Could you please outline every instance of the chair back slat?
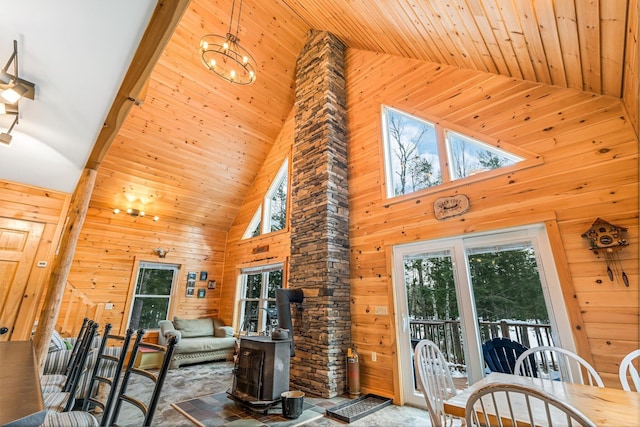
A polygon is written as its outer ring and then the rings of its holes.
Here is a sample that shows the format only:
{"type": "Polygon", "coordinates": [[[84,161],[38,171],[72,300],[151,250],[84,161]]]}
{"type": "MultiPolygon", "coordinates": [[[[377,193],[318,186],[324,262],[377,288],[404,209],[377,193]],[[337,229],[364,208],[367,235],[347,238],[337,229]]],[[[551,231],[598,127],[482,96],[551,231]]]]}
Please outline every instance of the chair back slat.
{"type": "Polygon", "coordinates": [[[444,413],[444,406],[443,402],[457,394],[449,368],[449,364],[440,350],[432,341],[426,339],[419,341],[414,350],[414,366],[417,376],[418,387],[422,390],[433,427],[439,427],[452,424],[454,418],[444,413]]]}
{"type": "Polygon", "coordinates": [[[128,402],[139,408],[144,416],[143,426],[150,426],[159,400],[160,395],[177,341],[177,337],[173,336],[169,339],[166,346],[142,342],[145,330],[140,328],[137,333],[129,361],[123,377],[109,425],[116,424],[118,418],[120,413],[122,402],[128,402]],[[153,391],[148,403],[144,403],[138,398],[128,393],[128,388],[131,375],[138,375],[151,380],[154,384],[153,391]],[[151,349],[163,353],[162,364],[158,372],[154,372],[147,370],[135,367],[135,361],[141,348],[151,349]]]}
{"type": "Polygon", "coordinates": [[[596,425],[579,410],[549,394],[541,390],[511,383],[490,383],[477,390],[469,396],[465,410],[467,426],[519,426],[523,425],[534,426],[572,426],[595,427],[596,425]]]}
{"type": "Polygon", "coordinates": [[[125,335],[116,335],[110,333],[112,325],[108,324],[104,328],[103,335],[89,385],[87,398],[83,401],[82,411],[90,411],[97,407],[102,408],[102,413],[101,426],[106,426],[117,391],[117,389],[133,332],[131,328],[126,331],[125,335]],[[103,384],[109,386],[109,391],[104,400],[101,400],[100,385],[103,384]],[[117,345],[109,347],[114,341],[117,345]]]}
{"type": "Polygon", "coordinates": [[[604,387],[604,383],[598,373],[588,362],[578,355],[568,350],[559,347],[547,346],[538,346],[525,351],[518,357],[515,367],[515,374],[532,377],[537,376],[532,374],[534,370],[538,370],[538,377],[546,377],[553,380],[604,387]]]}
{"type": "Polygon", "coordinates": [[[640,348],[631,352],[624,357],[620,364],[619,371],[619,376],[622,388],[627,391],[633,391],[629,383],[629,377],[636,392],[640,392],[640,377],[638,373],[638,369],[634,366],[634,362],[636,366],[640,360],[640,348]]]}

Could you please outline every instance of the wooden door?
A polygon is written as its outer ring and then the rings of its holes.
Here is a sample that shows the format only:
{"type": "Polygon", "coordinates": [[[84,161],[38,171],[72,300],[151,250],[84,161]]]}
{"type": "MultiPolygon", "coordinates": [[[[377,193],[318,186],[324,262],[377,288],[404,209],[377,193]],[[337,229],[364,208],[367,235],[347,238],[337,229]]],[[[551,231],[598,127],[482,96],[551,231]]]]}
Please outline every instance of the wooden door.
{"type": "Polygon", "coordinates": [[[40,243],[45,224],[41,223],[4,218],[0,218],[0,341],[10,341],[16,319],[20,311],[38,247],[40,243]]]}

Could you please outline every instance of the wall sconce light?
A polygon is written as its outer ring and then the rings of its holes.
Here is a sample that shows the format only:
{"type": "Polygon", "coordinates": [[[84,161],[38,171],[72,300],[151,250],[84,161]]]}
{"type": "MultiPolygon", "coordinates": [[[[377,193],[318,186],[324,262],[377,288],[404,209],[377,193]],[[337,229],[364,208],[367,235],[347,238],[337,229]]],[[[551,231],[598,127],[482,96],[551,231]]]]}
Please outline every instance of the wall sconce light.
{"type": "MultiPolygon", "coordinates": [[[[146,212],[141,210],[130,208],[129,208],[124,212],[131,216],[136,217],[144,217],[146,216],[146,212]]],[[[118,208],[116,208],[112,211],[114,215],[118,214],[122,211],[118,208]]],[[[157,215],[152,217],[152,219],[154,222],[159,220],[159,217],[157,215]]]]}
{"type": "Polygon", "coordinates": [[[157,255],[160,258],[165,258],[169,251],[169,249],[157,248],[153,249],[153,250],[157,255]]]}

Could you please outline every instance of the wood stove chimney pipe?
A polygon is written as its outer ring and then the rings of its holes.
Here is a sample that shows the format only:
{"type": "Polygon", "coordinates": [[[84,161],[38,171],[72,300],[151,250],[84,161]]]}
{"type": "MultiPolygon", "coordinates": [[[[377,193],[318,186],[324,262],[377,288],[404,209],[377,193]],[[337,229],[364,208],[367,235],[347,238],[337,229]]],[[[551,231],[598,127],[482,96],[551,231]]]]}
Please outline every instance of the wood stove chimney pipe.
{"type": "Polygon", "coordinates": [[[290,355],[291,357],[295,356],[293,327],[292,324],[290,304],[294,302],[298,303],[302,303],[304,298],[304,294],[302,289],[276,289],[275,296],[278,314],[278,326],[282,329],[286,329],[290,331],[290,355]]]}

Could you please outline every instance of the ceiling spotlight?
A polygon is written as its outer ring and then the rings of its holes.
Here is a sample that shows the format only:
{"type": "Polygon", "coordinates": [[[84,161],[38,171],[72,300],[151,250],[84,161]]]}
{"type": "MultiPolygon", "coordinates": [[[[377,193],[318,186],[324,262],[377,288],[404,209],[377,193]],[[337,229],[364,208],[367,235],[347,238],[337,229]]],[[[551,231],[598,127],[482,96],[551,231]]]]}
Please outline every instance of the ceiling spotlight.
{"type": "MultiPolygon", "coordinates": [[[[145,217],[146,213],[145,211],[140,210],[132,208],[127,208],[125,212],[129,215],[133,217],[145,217]]],[[[120,213],[122,211],[118,208],[114,208],[112,211],[113,214],[116,215],[120,213]]],[[[159,216],[153,216],[152,219],[154,222],[159,220],[159,216]]]]}
{"type": "Polygon", "coordinates": [[[0,95],[6,101],[11,104],[14,104],[22,98],[29,91],[19,83],[15,83],[15,84],[1,92],[0,95]]]}
{"type": "Polygon", "coordinates": [[[6,146],[10,146],[12,141],[12,135],[10,134],[14,127],[18,122],[18,114],[16,113],[13,121],[7,132],[0,133],[0,144],[2,144],[6,146]]]}

